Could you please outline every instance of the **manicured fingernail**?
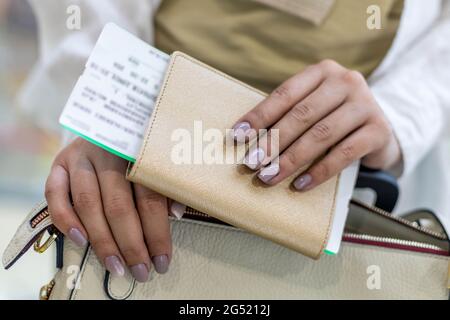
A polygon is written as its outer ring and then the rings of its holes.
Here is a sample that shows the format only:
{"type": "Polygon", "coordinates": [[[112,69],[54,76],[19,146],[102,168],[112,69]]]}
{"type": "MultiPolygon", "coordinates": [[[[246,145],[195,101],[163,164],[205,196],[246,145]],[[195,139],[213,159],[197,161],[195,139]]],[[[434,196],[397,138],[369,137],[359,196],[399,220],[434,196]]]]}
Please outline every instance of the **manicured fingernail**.
{"type": "Polygon", "coordinates": [[[273,163],[261,170],[259,174],[258,175],[259,179],[265,183],[267,183],[280,173],[280,168],[278,163],[277,163],[273,163]]]}
{"type": "Polygon", "coordinates": [[[169,265],[169,260],[167,255],[158,255],[160,256],[156,256],[152,257],[152,262],[155,268],[156,272],[160,274],[164,274],[168,271],[169,265]]]}
{"type": "Polygon", "coordinates": [[[245,143],[246,141],[247,133],[251,128],[251,127],[250,123],[246,122],[242,122],[237,124],[236,124],[233,129],[234,131],[233,133],[235,141],[239,142],[240,143],[245,143]]]}
{"type": "Polygon", "coordinates": [[[170,212],[171,216],[175,217],[178,220],[180,220],[183,216],[185,212],[186,208],[186,205],[181,204],[181,203],[173,201],[171,205],[170,212]]]}
{"type": "Polygon", "coordinates": [[[122,264],[120,260],[117,256],[112,256],[105,258],[105,266],[108,271],[112,274],[118,276],[124,276],[125,272],[124,266],[122,264]]]}
{"type": "Polygon", "coordinates": [[[140,264],[138,265],[132,266],[130,269],[133,276],[137,281],[142,283],[147,281],[148,280],[149,272],[147,266],[144,264],[140,264]]]}
{"type": "Polygon", "coordinates": [[[253,170],[256,170],[265,158],[265,152],[264,150],[260,148],[256,148],[256,149],[250,151],[244,160],[244,164],[249,168],[253,170]]]}
{"type": "Polygon", "coordinates": [[[308,174],[306,174],[301,176],[294,182],[294,186],[297,190],[302,191],[308,188],[312,182],[312,176],[308,174]]]}
{"type": "Polygon", "coordinates": [[[68,235],[69,239],[73,242],[78,246],[83,247],[87,245],[87,241],[83,234],[77,229],[75,228],[73,228],[69,230],[68,235]]]}

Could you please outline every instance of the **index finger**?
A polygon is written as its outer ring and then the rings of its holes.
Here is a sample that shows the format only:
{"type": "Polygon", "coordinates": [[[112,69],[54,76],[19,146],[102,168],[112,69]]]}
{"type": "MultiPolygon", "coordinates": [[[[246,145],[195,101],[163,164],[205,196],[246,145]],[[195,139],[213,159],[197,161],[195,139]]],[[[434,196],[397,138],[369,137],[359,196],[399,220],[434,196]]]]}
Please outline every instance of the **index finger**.
{"type": "Polygon", "coordinates": [[[265,99],[249,112],[240,119],[234,127],[235,133],[234,138],[239,142],[245,142],[245,136],[250,139],[261,129],[269,128],[277,122],[299,101],[305,98],[318,87],[333,70],[338,68],[334,63],[326,61],[320,64],[308,67],[304,71],[293,76],[282,84],[265,99]]]}

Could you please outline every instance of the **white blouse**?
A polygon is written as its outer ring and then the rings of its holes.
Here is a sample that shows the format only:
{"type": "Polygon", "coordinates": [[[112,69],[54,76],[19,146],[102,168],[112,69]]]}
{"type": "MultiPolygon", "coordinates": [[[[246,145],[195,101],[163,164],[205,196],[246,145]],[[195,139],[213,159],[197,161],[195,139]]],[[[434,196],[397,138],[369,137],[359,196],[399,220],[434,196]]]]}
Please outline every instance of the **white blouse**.
{"type": "MultiPolygon", "coordinates": [[[[450,132],[449,128],[450,110],[450,0],[405,0],[405,6],[398,32],[391,48],[384,60],[368,81],[377,100],[391,123],[400,143],[403,154],[403,167],[400,174],[401,196],[396,212],[400,213],[419,208],[429,208],[436,212],[450,232],[450,132]]],[[[22,91],[18,100],[22,109],[32,115],[40,126],[60,131],[57,119],[78,77],[82,73],[86,60],[106,22],[114,22],[150,43],[153,41],[153,17],[160,0],[79,0],[75,3],[81,8],[81,30],[70,30],[66,24],[69,14],[66,9],[75,2],[71,0],[29,0],[35,10],[39,26],[40,44],[40,58],[22,91]]]]}

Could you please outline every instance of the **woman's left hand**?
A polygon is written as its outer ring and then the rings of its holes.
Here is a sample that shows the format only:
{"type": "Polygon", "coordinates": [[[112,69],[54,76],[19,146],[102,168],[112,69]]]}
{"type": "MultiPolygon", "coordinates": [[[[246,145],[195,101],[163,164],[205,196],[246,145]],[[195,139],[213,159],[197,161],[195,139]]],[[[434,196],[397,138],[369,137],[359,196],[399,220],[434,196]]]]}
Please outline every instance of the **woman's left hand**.
{"type": "Polygon", "coordinates": [[[251,150],[247,155],[245,163],[251,170],[259,170],[259,178],[268,185],[275,185],[295,173],[301,168],[312,165],[294,181],[294,187],[300,191],[310,190],[336,175],[356,160],[361,159],[365,166],[377,169],[387,169],[398,163],[401,158],[400,147],[389,123],[374,97],[363,76],[356,71],[350,71],[332,60],[325,60],[318,64],[310,66],[286,81],[267,98],[239,120],[234,129],[234,138],[241,143],[251,140],[262,129],[267,129],[269,134],[259,137],[258,147],[251,150]],[[279,139],[272,139],[273,129],[278,129],[279,139]],[[274,142],[278,144],[278,148],[274,148],[274,142]]]}

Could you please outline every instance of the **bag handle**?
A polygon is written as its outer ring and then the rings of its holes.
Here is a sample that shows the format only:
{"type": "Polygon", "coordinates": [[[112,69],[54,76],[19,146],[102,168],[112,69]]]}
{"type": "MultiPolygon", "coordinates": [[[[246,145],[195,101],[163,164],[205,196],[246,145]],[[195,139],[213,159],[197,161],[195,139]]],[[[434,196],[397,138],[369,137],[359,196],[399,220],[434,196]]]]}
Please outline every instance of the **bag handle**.
{"type": "Polygon", "coordinates": [[[375,206],[385,211],[389,212],[393,211],[398,200],[399,194],[399,187],[396,178],[392,175],[385,171],[376,170],[361,166],[356,184],[356,188],[368,188],[373,190],[376,194],[376,199],[375,206]]]}

